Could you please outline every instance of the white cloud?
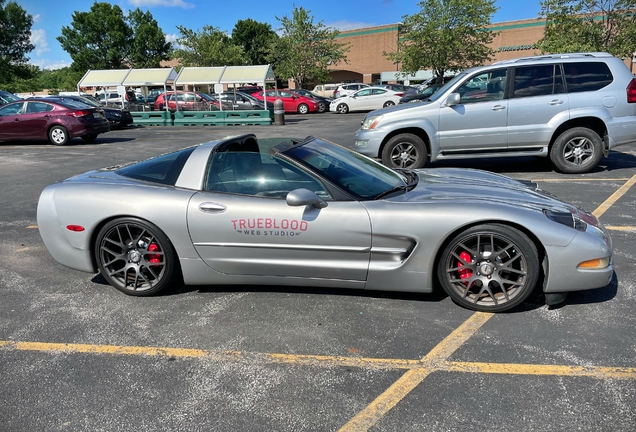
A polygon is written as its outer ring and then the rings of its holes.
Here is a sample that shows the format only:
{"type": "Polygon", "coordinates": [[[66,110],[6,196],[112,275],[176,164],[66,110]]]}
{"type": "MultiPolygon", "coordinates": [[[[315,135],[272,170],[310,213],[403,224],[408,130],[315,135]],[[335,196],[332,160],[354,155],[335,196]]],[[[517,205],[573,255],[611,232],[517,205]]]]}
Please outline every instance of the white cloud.
{"type": "Polygon", "coordinates": [[[177,34],[164,34],[166,42],[175,42],[179,37],[177,34]]]}
{"type": "Polygon", "coordinates": [[[55,70],[70,66],[70,63],[63,61],[53,61],[46,59],[32,60],[30,63],[39,67],[42,69],[55,70]]]}
{"type": "Polygon", "coordinates": [[[195,5],[191,3],[188,3],[182,0],[128,0],[130,4],[136,7],[180,7],[184,9],[190,9],[195,7],[195,5]]]}
{"type": "Polygon", "coordinates": [[[359,22],[353,21],[342,20],[338,21],[329,23],[325,23],[325,26],[334,28],[340,31],[345,31],[377,26],[378,24],[373,23],[359,22]]]}
{"type": "Polygon", "coordinates": [[[37,15],[33,15],[33,23],[35,23],[39,22],[41,18],[40,14],[35,14],[37,15]]]}
{"type": "Polygon", "coordinates": [[[35,53],[39,56],[46,52],[50,51],[47,39],[46,32],[44,29],[36,29],[31,31],[30,41],[35,47],[35,53]]]}

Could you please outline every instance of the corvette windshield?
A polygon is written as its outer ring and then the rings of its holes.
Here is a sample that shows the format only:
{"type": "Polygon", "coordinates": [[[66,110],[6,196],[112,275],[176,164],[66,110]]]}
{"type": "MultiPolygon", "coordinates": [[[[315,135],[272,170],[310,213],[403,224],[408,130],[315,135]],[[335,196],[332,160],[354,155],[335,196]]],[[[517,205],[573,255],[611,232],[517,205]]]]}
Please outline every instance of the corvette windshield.
{"type": "Polygon", "coordinates": [[[283,153],[332,182],[358,199],[365,200],[375,199],[380,196],[384,196],[390,191],[399,192],[408,186],[407,177],[380,164],[371,159],[339,146],[318,139],[314,139],[303,144],[287,149],[283,153]]]}

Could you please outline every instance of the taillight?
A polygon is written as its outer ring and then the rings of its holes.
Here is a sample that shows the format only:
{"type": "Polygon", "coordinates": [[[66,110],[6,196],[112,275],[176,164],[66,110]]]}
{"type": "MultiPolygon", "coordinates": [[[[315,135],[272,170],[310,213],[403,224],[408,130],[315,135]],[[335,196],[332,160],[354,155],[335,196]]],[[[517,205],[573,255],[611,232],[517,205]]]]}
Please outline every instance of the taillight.
{"type": "Polygon", "coordinates": [[[66,113],[67,116],[77,117],[75,118],[91,115],[91,111],[85,110],[78,110],[76,111],[71,111],[66,113]]]}
{"type": "Polygon", "coordinates": [[[402,97],[403,97],[404,93],[396,93],[395,96],[402,97]]]}
{"type": "Polygon", "coordinates": [[[627,102],[630,103],[636,103],[636,79],[633,78],[628,86],[626,90],[627,92],[627,102]]]}

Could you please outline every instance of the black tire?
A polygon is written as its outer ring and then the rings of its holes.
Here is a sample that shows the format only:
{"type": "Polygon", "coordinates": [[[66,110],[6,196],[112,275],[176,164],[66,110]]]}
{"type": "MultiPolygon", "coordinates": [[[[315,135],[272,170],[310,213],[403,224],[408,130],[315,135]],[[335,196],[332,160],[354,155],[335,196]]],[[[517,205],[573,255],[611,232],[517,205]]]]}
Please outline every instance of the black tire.
{"type": "Polygon", "coordinates": [[[119,218],[109,222],[99,231],[95,245],[95,257],[100,273],[112,286],[128,295],[137,296],[149,296],[159,293],[175,281],[175,276],[178,268],[177,257],[173,247],[166,235],[154,224],[137,218],[119,218]]]}
{"type": "Polygon", "coordinates": [[[421,168],[425,165],[427,158],[426,145],[420,137],[412,134],[400,134],[391,138],[384,147],[381,155],[383,164],[391,168],[416,169],[421,168]]]}
{"type": "Polygon", "coordinates": [[[325,112],[327,109],[327,104],[325,102],[321,101],[318,104],[318,112],[321,113],[325,112]]]}
{"type": "Polygon", "coordinates": [[[49,140],[52,144],[60,146],[67,144],[69,140],[69,136],[67,131],[65,127],[58,125],[54,125],[56,126],[51,127],[48,134],[49,140]]]}
{"type": "Polygon", "coordinates": [[[349,112],[349,108],[347,104],[343,103],[340,103],[337,107],[336,109],[338,113],[343,114],[345,114],[349,112]]]}
{"type": "Polygon", "coordinates": [[[301,103],[303,104],[299,104],[297,108],[297,112],[300,114],[305,114],[309,113],[309,108],[307,104],[301,103]]]}
{"type": "Polygon", "coordinates": [[[89,135],[85,135],[81,136],[82,140],[86,143],[91,143],[95,141],[98,135],[99,134],[91,134],[89,135]]]}
{"type": "Polygon", "coordinates": [[[392,106],[393,106],[396,104],[392,101],[386,101],[383,106],[384,108],[392,106]]]}
{"type": "Polygon", "coordinates": [[[550,151],[550,159],[555,168],[564,173],[577,174],[588,172],[598,165],[603,153],[603,142],[600,136],[592,130],[584,127],[575,127],[560,134],[555,141],[550,151]]]}
{"type": "Polygon", "coordinates": [[[522,303],[536,288],[539,274],[539,260],[536,246],[523,232],[510,226],[499,224],[485,224],[468,229],[454,237],[440,255],[437,270],[437,277],[445,292],[459,305],[468,309],[485,312],[501,312],[512,308],[522,303]]]}

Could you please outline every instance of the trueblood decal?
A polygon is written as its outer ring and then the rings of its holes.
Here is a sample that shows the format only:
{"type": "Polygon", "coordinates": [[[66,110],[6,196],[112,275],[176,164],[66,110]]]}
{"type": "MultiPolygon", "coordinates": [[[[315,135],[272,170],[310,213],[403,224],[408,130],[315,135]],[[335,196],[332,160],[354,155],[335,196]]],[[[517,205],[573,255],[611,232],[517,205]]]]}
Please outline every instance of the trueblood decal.
{"type": "Polygon", "coordinates": [[[273,218],[252,218],[250,219],[242,219],[232,220],[233,227],[237,232],[249,235],[291,236],[298,235],[304,232],[308,229],[308,223],[304,221],[284,219],[280,220],[273,218]]]}

